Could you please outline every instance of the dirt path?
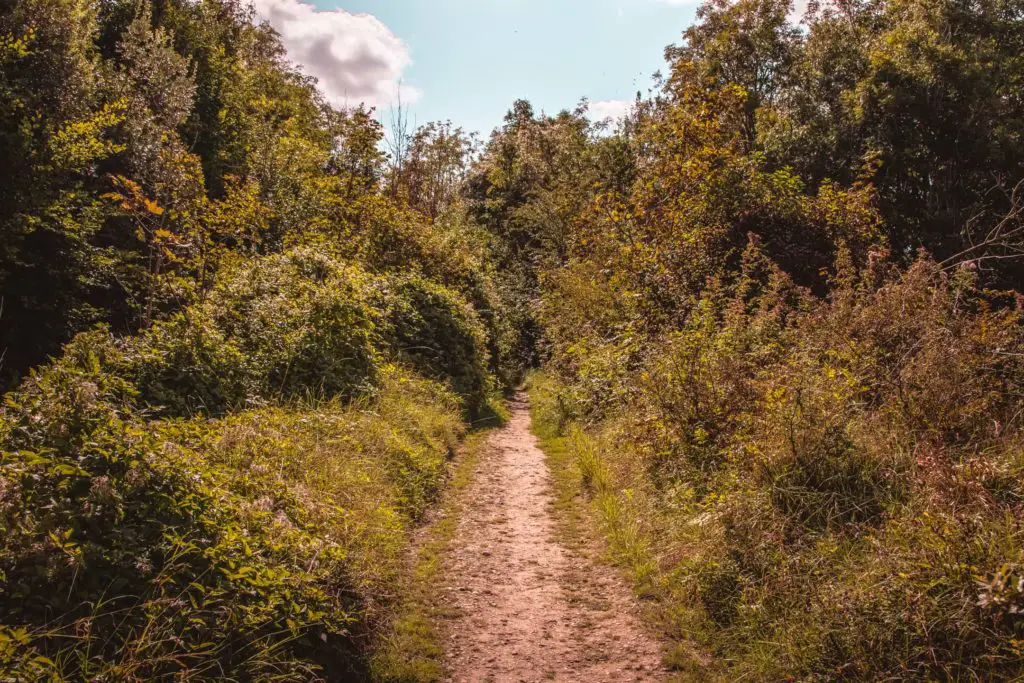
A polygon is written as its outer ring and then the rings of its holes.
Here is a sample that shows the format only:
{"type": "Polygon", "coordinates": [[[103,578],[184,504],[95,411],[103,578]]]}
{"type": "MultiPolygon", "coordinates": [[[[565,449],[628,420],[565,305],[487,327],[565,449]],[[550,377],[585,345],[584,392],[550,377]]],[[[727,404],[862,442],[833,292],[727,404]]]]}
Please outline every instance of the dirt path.
{"type": "Polygon", "coordinates": [[[520,394],[512,404],[512,419],[503,429],[492,435],[477,465],[473,482],[465,489],[465,504],[446,573],[448,577],[447,595],[456,615],[446,629],[447,668],[453,681],[644,681],[664,679],[659,644],[644,631],[634,613],[631,595],[611,568],[593,562],[586,552],[570,551],[556,541],[548,468],[529,428],[530,419],[525,397],[520,394]]]}

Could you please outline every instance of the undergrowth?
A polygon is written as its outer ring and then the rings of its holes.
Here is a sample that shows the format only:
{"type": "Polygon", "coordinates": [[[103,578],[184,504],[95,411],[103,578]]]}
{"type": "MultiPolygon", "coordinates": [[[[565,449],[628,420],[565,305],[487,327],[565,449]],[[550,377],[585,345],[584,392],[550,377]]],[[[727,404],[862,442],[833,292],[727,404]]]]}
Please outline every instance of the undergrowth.
{"type": "Polygon", "coordinates": [[[590,499],[613,557],[632,574],[638,594],[655,599],[661,624],[679,645],[669,658],[677,668],[705,678],[768,680],[1013,679],[1020,676],[1024,638],[1020,584],[1024,570],[1020,442],[1017,424],[1021,381],[1019,312],[986,304],[994,294],[973,290],[969,272],[945,274],[925,259],[902,274],[881,264],[844,284],[826,301],[814,300],[780,279],[753,298],[712,291],[694,307],[687,324],[634,357],[638,366],[604,376],[615,390],[597,394],[578,376],[537,375],[530,382],[540,433],[566,451],[579,491],[590,499]],[[710,664],[694,654],[702,650],[715,656],[710,664]]]}
{"type": "Polygon", "coordinates": [[[5,623],[2,668],[9,677],[148,680],[179,674],[190,678],[281,679],[359,676],[360,651],[390,600],[410,527],[432,501],[444,479],[447,458],[463,429],[454,397],[437,386],[395,369],[386,369],[377,393],[347,407],[333,402],[305,409],[273,408],[236,414],[224,419],[145,423],[118,415],[112,406],[95,407],[103,421],[64,453],[53,452],[26,433],[46,408],[9,401],[5,433],[18,447],[4,454],[2,571],[5,623]]]}
{"type": "Polygon", "coordinates": [[[367,662],[399,607],[410,533],[437,498],[449,475],[449,459],[473,416],[493,416],[487,350],[472,309],[437,284],[396,318],[388,307],[403,305],[405,290],[390,291],[381,278],[316,253],[300,250],[263,259],[261,269],[226,268],[208,298],[136,337],[118,339],[102,328],[77,336],[58,359],[31,373],[0,409],[0,615],[0,677],[21,680],[328,680],[365,679],[367,662]],[[417,340],[419,358],[392,340],[417,340]],[[448,339],[461,339],[457,355],[448,355],[448,339]],[[382,290],[390,304],[377,305],[382,290]]]}

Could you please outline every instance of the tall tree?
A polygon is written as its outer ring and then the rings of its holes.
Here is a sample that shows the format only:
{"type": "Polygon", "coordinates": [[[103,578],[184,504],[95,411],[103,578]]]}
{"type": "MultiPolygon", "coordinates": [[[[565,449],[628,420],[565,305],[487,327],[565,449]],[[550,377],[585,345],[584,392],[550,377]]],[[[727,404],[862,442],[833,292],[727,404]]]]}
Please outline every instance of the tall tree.
{"type": "Polygon", "coordinates": [[[93,3],[86,0],[18,0],[0,5],[0,176],[0,289],[3,298],[0,319],[0,386],[56,350],[69,334],[102,317],[94,302],[106,285],[106,256],[92,241],[102,226],[108,209],[98,195],[103,186],[102,171],[104,162],[123,149],[111,135],[125,117],[126,103],[110,95],[94,43],[96,36],[96,15],[93,3]]]}

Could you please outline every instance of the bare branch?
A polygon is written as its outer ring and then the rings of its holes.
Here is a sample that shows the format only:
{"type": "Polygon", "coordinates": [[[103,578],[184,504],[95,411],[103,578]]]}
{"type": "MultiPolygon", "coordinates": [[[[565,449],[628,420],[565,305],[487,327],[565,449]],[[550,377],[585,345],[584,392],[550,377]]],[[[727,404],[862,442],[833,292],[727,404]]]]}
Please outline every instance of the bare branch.
{"type": "MultiPolygon", "coordinates": [[[[1009,208],[992,226],[985,234],[984,238],[965,249],[941,262],[943,269],[949,269],[967,261],[979,263],[986,261],[1024,258],[1024,178],[1012,188],[1008,194],[1009,208]]],[[[979,213],[969,219],[967,232],[971,233],[971,227],[983,221],[986,217],[986,213],[979,213]]]]}

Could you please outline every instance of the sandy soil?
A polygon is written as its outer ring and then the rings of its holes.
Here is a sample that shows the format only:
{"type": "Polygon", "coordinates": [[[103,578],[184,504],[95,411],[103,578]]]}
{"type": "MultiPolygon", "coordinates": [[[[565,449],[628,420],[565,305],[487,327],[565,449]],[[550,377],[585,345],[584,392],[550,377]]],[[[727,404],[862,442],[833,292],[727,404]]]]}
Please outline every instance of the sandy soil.
{"type": "Polygon", "coordinates": [[[446,667],[452,681],[662,681],[666,675],[660,664],[660,644],[642,628],[630,592],[612,568],[595,562],[592,552],[565,549],[556,538],[552,506],[553,498],[545,459],[529,429],[530,419],[525,396],[517,396],[509,424],[491,436],[477,464],[473,482],[465,489],[465,504],[448,563],[446,596],[455,608],[446,629],[446,667]]]}

